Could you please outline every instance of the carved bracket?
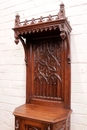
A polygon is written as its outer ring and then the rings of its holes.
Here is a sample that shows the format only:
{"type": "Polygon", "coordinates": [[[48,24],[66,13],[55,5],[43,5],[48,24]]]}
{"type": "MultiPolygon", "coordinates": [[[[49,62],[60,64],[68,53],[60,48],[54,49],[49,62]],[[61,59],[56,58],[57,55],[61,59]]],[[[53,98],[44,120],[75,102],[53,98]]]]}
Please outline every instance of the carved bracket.
{"type": "Polygon", "coordinates": [[[63,41],[66,40],[67,46],[67,60],[70,65],[70,45],[69,32],[67,29],[65,24],[64,23],[59,25],[60,32],[60,36],[63,41]]]}
{"type": "Polygon", "coordinates": [[[19,38],[23,46],[25,54],[25,60],[26,66],[28,64],[27,59],[27,46],[25,42],[21,36],[19,36],[19,38]]]}
{"type": "Polygon", "coordinates": [[[63,41],[66,37],[66,32],[65,31],[61,31],[60,36],[63,41]]]}

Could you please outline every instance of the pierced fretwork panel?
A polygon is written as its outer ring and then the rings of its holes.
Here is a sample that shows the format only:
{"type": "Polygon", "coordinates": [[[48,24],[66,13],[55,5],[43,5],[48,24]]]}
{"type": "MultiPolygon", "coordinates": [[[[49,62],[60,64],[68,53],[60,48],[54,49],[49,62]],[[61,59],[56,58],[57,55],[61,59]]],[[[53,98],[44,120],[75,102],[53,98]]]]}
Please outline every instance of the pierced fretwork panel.
{"type": "Polygon", "coordinates": [[[33,84],[34,82],[33,89],[33,96],[39,98],[49,99],[49,100],[51,99],[62,100],[62,54],[61,50],[62,52],[61,42],[56,39],[57,40],[52,39],[48,39],[46,40],[39,41],[37,42],[36,40],[36,45],[35,43],[33,47],[34,51],[34,75],[33,84]]]}

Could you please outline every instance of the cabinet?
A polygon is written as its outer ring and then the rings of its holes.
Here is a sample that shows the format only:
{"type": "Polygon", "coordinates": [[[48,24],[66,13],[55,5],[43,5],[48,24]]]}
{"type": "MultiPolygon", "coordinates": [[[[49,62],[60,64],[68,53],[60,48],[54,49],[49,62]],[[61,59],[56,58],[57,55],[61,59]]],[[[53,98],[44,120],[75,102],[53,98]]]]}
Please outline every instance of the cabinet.
{"type": "Polygon", "coordinates": [[[20,40],[24,48],[25,53],[26,73],[26,103],[16,108],[15,109],[13,113],[15,117],[15,130],[70,130],[70,116],[72,111],[70,106],[71,102],[70,98],[71,92],[71,79],[70,81],[71,71],[70,50],[70,37],[71,27],[65,15],[65,11],[63,2],[60,5],[60,9],[58,14],[53,16],[49,15],[48,17],[42,17],[35,19],[30,20],[20,21],[20,16],[17,14],[15,18],[15,27],[13,28],[14,32],[15,42],[17,45],[19,41],[20,40]]]}

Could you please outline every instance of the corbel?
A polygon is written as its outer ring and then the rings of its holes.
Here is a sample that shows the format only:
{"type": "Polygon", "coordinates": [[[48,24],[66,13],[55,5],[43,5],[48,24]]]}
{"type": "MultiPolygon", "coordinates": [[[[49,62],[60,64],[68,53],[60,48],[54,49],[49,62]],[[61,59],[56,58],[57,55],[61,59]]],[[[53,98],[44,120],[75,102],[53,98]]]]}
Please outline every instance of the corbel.
{"type": "MultiPolygon", "coordinates": [[[[19,43],[19,39],[20,40],[23,46],[25,54],[25,62],[27,66],[27,47],[25,46],[27,46],[25,42],[22,37],[22,36],[19,35],[17,31],[15,31],[14,34],[15,41],[14,41],[17,45],[19,43]]],[[[15,25],[14,26],[15,28],[20,27],[20,16],[17,14],[15,17],[15,25]]]]}
{"type": "MultiPolygon", "coordinates": [[[[67,60],[69,65],[70,63],[70,45],[69,32],[66,27],[65,23],[61,23],[60,25],[59,23],[59,27],[61,34],[60,32],[60,36],[62,40],[66,40],[67,46],[67,60]]],[[[64,5],[62,2],[60,5],[60,9],[58,15],[60,20],[61,19],[67,19],[65,14],[65,10],[64,5]]]]}
{"type": "Polygon", "coordinates": [[[21,36],[19,34],[19,38],[23,46],[25,54],[25,60],[26,66],[28,64],[27,59],[27,45],[21,36]]]}
{"type": "Polygon", "coordinates": [[[70,42],[69,38],[68,33],[66,30],[62,30],[60,34],[60,36],[62,40],[62,41],[66,40],[67,48],[67,59],[69,65],[70,63],[70,42]]]}
{"type": "Polygon", "coordinates": [[[69,65],[70,63],[70,45],[69,32],[66,28],[66,25],[63,23],[59,25],[60,32],[60,36],[63,41],[66,40],[67,48],[67,59],[69,65]]]}

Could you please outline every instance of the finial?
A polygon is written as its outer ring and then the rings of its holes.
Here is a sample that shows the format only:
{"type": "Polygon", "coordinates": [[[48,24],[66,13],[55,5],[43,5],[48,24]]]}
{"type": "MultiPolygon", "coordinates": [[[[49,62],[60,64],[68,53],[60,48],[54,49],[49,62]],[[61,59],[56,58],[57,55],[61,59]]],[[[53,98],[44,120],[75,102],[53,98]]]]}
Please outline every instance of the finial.
{"type": "Polygon", "coordinates": [[[17,45],[19,43],[19,39],[17,38],[16,37],[14,41],[17,45]]]}
{"type": "Polygon", "coordinates": [[[48,21],[52,21],[52,16],[50,14],[48,17],[48,21]]]}
{"type": "Polygon", "coordinates": [[[18,14],[16,14],[15,19],[15,27],[18,27],[20,23],[20,15],[18,14]]]}
{"type": "Polygon", "coordinates": [[[43,22],[43,17],[41,15],[39,22],[43,22]]]}
{"type": "Polygon", "coordinates": [[[32,20],[31,24],[35,24],[35,19],[33,17],[32,20]]]}
{"type": "Polygon", "coordinates": [[[62,19],[60,18],[65,18],[65,14],[64,3],[62,1],[60,5],[59,18],[62,19]]]}
{"type": "Polygon", "coordinates": [[[14,16],[16,17],[20,17],[20,15],[18,13],[14,16]]]}
{"type": "Polygon", "coordinates": [[[14,32],[14,37],[15,39],[14,41],[17,45],[19,42],[19,38],[16,32],[14,32]]]}
{"type": "Polygon", "coordinates": [[[60,5],[61,6],[65,7],[64,6],[64,3],[62,1],[60,5]]]}

